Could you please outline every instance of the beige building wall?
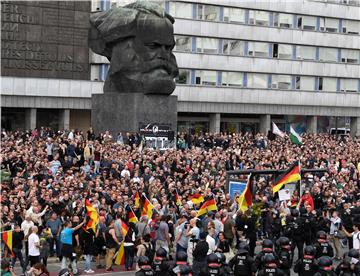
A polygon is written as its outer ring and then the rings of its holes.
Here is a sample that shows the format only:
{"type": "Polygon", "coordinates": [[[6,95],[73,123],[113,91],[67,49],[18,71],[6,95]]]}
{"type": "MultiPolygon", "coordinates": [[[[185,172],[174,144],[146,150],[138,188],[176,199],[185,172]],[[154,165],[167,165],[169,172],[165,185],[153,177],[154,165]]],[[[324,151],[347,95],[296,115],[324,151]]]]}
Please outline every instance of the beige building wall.
{"type": "Polygon", "coordinates": [[[70,113],[70,129],[78,129],[84,131],[82,132],[86,132],[89,128],[91,125],[91,111],[89,110],[71,110],[70,113]]]}

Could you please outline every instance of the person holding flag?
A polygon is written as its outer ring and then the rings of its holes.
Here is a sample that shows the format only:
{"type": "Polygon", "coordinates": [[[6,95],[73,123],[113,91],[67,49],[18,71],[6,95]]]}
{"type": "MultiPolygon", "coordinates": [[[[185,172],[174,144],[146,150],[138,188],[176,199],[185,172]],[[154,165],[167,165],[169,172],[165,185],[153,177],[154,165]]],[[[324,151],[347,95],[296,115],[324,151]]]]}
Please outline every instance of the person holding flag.
{"type": "MultiPolygon", "coordinates": [[[[115,233],[114,224],[114,220],[111,220],[111,221],[108,228],[105,233],[106,249],[105,263],[105,267],[107,272],[111,272],[114,271],[112,267],[113,260],[116,250],[123,245],[117,238],[115,233]]],[[[119,253],[123,254],[124,250],[123,249],[119,251],[118,255],[119,253]]],[[[122,259],[122,255],[121,255],[121,259],[122,259]]]]}

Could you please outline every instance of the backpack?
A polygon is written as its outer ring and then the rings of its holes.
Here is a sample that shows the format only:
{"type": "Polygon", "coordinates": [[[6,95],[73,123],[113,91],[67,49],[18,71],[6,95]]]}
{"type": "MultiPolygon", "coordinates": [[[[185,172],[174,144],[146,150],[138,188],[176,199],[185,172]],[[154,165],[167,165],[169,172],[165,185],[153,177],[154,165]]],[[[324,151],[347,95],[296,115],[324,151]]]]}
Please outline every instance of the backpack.
{"type": "Polygon", "coordinates": [[[148,257],[149,261],[150,259],[150,263],[152,263],[154,258],[155,252],[155,251],[152,245],[150,244],[149,243],[149,247],[145,244],[143,244],[145,248],[145,256],[148,257]]]}

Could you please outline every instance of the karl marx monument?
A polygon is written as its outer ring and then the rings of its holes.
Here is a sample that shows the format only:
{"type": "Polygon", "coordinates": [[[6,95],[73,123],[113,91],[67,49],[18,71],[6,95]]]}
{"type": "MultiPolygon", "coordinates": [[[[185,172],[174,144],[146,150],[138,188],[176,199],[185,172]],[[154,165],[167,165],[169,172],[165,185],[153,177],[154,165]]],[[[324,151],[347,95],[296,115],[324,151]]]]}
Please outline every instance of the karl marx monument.
{"type": "Polygon", "coordinates": [[[114,135],[116,132],[139,131],[140,124],[155,124],[170,125],[172,130],[176,132],[177,110],[177,97],[171,95],[175,88],[174,78],[178,75],[178,69],[175,57],[172,52],[174,45],[173,24],[175,20],[159,6],[153,3],[140,1],[121,7],[114,7],[109,10],[95,13],[90,16],[89,46],[96,53],[104,56],[111,62],[102,94],[93,94],[92,99],[92,126],[98,131],[110,130],[114,135]]]}

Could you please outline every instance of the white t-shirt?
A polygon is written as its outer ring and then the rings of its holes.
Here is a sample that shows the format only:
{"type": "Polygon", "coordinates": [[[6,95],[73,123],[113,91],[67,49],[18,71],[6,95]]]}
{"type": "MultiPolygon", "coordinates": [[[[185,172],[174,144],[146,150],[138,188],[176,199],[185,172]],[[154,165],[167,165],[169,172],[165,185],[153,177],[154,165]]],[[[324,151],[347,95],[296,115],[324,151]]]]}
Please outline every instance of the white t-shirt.
{"type": "Polygon", "coordinates": [[[215,253],[216,248],[215,239],[209,235],[207,235],[206,239],[206,243],[207,242],[209,246],[209,251],[208,249],[207,255],[212,254],[210,253],[215,253]]]}
{"type": "Polygon", "coordinates": [[[29,256],[39,256],[40,254],[40,249],[35,245],[37,242],[38,246],[40,242],[39,236],[37,234],[33,233],[29,236],[28,240],[29,252],[29,256]]]}
{"type": "Polygon", "coordinates": [[[356,232],[354,232],[352,233],[353,243],[353,248],[359,250],[360,246],[360,231],[356,232]]]}

